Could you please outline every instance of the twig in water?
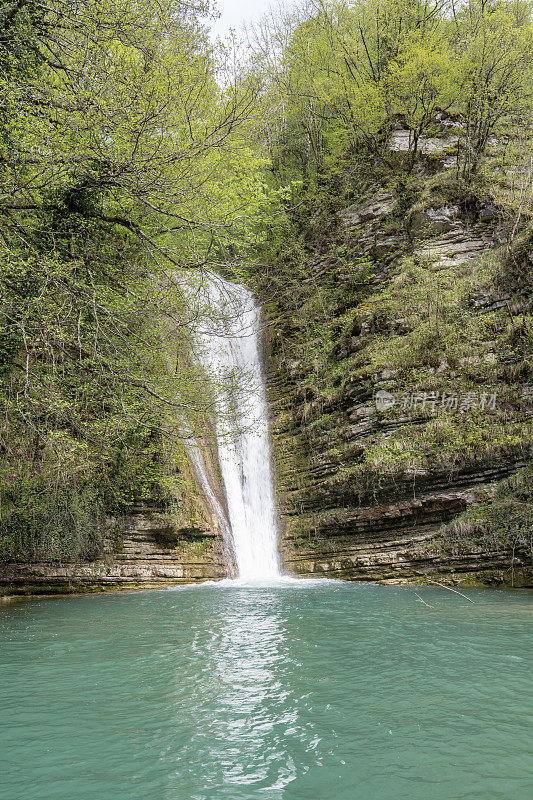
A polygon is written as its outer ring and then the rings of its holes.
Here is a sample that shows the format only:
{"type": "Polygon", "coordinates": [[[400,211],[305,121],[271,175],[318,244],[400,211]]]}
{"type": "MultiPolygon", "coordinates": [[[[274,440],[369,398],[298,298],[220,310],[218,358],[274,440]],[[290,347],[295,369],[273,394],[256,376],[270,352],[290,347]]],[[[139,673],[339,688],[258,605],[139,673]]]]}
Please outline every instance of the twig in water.
{"type": "Polygon", "coordinates": [[[465,595],[449,586],[443,584],[435,581],[430,581],[430,583],[437,585],[441,587],[449,590],[461,596],[466,599],[470,602],[474,604],[476,602],[469,598],[465,595]]]}
{"type": "Polygon", "coordinates": [[[418,599],[421,602],[426,606],[430,608],[434,609],[435,607],[429,604],[425,601],[415,592],[415,595],[418,599]]]}

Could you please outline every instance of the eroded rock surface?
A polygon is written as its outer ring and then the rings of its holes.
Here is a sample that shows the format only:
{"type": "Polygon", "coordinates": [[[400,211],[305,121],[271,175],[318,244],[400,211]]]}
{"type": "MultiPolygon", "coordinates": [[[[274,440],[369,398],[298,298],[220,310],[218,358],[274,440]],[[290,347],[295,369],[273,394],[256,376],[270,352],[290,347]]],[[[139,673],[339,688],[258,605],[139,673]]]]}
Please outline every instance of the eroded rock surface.
{"type": "MultiPolygon", "coordinates": [[[[394,582],[435,580],[453,583],[482,583],[511,586],[533,586],[532,556],[519,547],[500,545],[442,546],[442,527],[479,502],[491,502],[494,487],[529,464],[533,454],[525,436],[502,455],[480,453],[468,461],[436,459],[424,468],[413,468],[377,471],[372,481],[364,471],[366,450],[381,444],[428,425],[428,416],[414,410],[388,418],[376,407],[375,392],[382,391],[385,398],[410,390],[409,374],[392,368],[373,369],[364,357],[370,343],[388,337],[402,346],[402,338],[413,331],[413,317],[399,306],[395,320],[381,321],[379,304],[366,312],[364,301],[349,328],[332,344],[329,357],[334,384],[316,389],[305,356],[295,359],[279,330],[272,336],[270,386],[276,481],[280,505],[284,568],[297,575],[394,582]]],[[[451,285],[486,256],[496,254],[510,232],[494,204],[488,200],[476,207],[428,196],[409,210],[400,194],[377,185],[360,200],[337,212],[338,230],[330,229],[332,239],[345,241],[345,252],[363,254],[377,265],[369,288],[410,280],[408,269],[397,268],[407,256],[411,264],[451,285]]],[[[518,367],[509,368],[494,344],[488,341],[484,353],[452,360],[441,354],[421,351],[421,358],[428,359],[424,372],[435,388],[452,386],[465,374],[474,375],[471,394],[484,391],[484,381],[513,380],[518,367]]],[[[525,308],[526,298],[517,301],[508,291],[491,288],[473,290],[466,301],[475,315],[507,310],[510,319],[525,308]]],[[[442,157],[441,168],[456,162],[447,153],[456,146],[460,121],[443,117],[441,125],[449,131],[445,137],[419,141],[419,153],[442,157]]],[[[321,242],[314,253],[310,245],[309,266],[317,281],[335,273],[349,296],[353,285],[321,242]]],[[[399,153],[409,150],[409,132],[400,127],[392,135],[391,149],[399,153]]],[[[516,397],[492,410],[510,425],[515,423],[516,397]]],[[[427,303],[428,315],[438,313],[438,289],[427,303]]],[[[427,277],[427,298],[433,290],[432,278],[427,277]]],[[[295,334],[292,322],[288,329],[289,340],[295,334]]],[[[527,412],[520,417],[526,431],[527,412]]]]}
{"type": "Polygon", "coordinates": [[[149,499],[138,499],[125,517],[107,520],[102,556],[90,562],[10,562],[0,564],[0,595],[47,595],[77,592],[91,592],[150,588],[222,578],[228,574],[228,563],[219,522],[201,488],[190,485],[181,498],[183,509],[179,520],[169,514],[168,510],[149,499]]]}

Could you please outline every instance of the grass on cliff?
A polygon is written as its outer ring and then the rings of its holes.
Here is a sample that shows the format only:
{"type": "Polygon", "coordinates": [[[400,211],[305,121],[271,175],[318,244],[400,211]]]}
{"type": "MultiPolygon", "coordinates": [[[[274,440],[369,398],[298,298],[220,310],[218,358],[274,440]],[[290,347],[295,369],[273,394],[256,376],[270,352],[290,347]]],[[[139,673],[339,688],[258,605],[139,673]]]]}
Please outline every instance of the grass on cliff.
{"type": "MultiPolygon", "coordinates": [[[[526,389],[533,380],[533,305],[530,300],[532,235],[525,226],[511,248],[504,246],[466,262],[451,264],[431,253],[428,238],[413,241],[413,249],[425,249],[425,256],[399,248],[386,268],[361,247],[361,235],[369,236],[364,224],[346,237],[331,214],[329,232],[285,223],[283,236],[271,239],[269,283],[278,320],[274,354],[292,401],[293,421],[312,471],[326,459],[332,471],[323,481],[338,493],[367,493],[397,478],[442,472],[449,473],[490,464],[514,463],[527,457],[532,439],[530,403],[526,389]],[[403,398],[419,393],[439,394],[436,406],[405,408],[403,398]],[[392,393],[397,403],[391,409],[378,413],[373,398],[379,389],[392,393]],[[457,395],[457,408],[442,407],[440,398],[457,395]],[[291,282],[304,275],[296,289],[291,282]]],[[[398,198],[392,212],[379,221],[377,232],[401,237],[408,219],[423,208],[457,205],[464,218],[474,217],[487,199],[486,185],[467,186],[450,170],[431,176],[420,174],[399,185],[375,186],[373,195],[392,190],[398,198]]],[[[360,197],[372,196],[365,183],[360,197]]]]}
{"type": "Polygon", "coordinates": [[[468,509],[443,528],[438,543],[442,549],[456,553],[468,552],[473,545],[487,550],[496,550],[504,548],[523,553],[533,559],[533,466],[529,465],[492,488],[491,496],[468,509]]]}

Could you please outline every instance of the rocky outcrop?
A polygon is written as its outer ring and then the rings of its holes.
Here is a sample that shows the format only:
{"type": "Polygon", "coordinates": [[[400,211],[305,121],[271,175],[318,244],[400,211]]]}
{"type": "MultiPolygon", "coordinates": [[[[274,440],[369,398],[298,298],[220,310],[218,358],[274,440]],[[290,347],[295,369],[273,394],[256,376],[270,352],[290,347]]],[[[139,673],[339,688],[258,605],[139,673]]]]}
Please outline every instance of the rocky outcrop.
{"type": "Polygon", "coordinates": [[[371,488],[366,489],[354,479],[336,481],[340,470],[362,454],[364,438],[379,429],[379,420],[374,408],[359,407],[358,440],[340,457],[331,453],[338,447],[340,437],[332,434],[329,441],[316,442],[316,452],[310,452],[303,425],[293,425],[293,412],[288,412],[293,398],[282,387],[273,373],[270,384],[273,413],[273,435],[282,537],[282,555],[285,569],[292,575],[339,578],[348,580],[394,582],[423,582],[435,580],[451,583],[481,583],[514,586],[533,586],[533,569],[528,555],[510,548],[488,550],[475,544],[467,551],[443,550],[440,540],[440,527],[472,505],[490,496],[493,485],[527,464],[529,454],[522,454],[498,464],[476,464],[450,472],[445,469],[420,470],[388,476],[382,475],[371,488]]]}
{"type": "MultiPolygon", "coordinates": [[[[201,486],[193,482],[191,470],[190,483],[177,500],[179,504],[179,513],[170,514],[167,508],[150,499],[138,499],[125,517],[108,519],[103,539],[102,553],[97,559],[89,562],[10,562],[0,564],[0,595],[44,595],[152,588],[223,578],[228,574],[228,561],[219,522],[201,486]]],[[[215,473],[210,463],[210,472],[215,473]]]]}
{"type": "MultiPolygon", "coordinates": [[[[361,292],[355,297],[346,266],[336,264],[334,253],[340,251],[371,259],[376,265],[368,283],[367,298],[389,283],[410,281],[409,270],[425,270],[427,285],[420,297],[438,285],[430,310],[435,316],[442,298],[437,294],[467,273],[472,289],[467,301],[472,316],[501,311],[504,322],[492,322],[503,331],[527,301],[472,279],[469,264],[478,264],[486,254],[496,253],[509,232],[491,200],[475,204],[424,189],[407,205],[400,192],[374,186],[361,199],[337,212],[337,226],[330,226],[328,246],[322,241],[309,245],[308,264],[316,284],[327,277],[334,289],[326,289],[346,318],[353,307],[352,321],[329,347],[330,386],[315,377],[316,363],[295,355],[290,342],[299,334],[292,319],[280,332],[279,317],[271,342],[270,393],[275,466],[282,534],[282,554],[286,570],[295,575],[392,582],[433,581],[533,587],[532,555],[517,545],[471,542],[459,547],[443,539],[443,526],[481,502],[490,503],[495,486],[527,465],[532,457],[531,410],[519,410],[516,396],[491,409],[495,430],[521,430],[514,446],[491,450],[490,442],[464,455],[453,452],[453,441],[442,440],[444,455],[440,458],[437,443],[432,444],[433,459],[418,466],[404,466],[399,456],[394,464],[395,442],[422,434],[429,443],[432,413],[417,413],[416,405],[403,413],[397,404],[402,392],[416,393],[422,374],[436,397],[454,386],[469,386],[471,396],[486,389],[484,381],[495,381],[510,395],[505,376],[526,366],[509,367],[504,363],[521,357],[488,341],[481,354],[458,357],[451,367],[445,354],[421,350],[422,366],[412,354],[412,370],[372,366],[379,359],[375,350],[365,359],[370,346],[389,337],[402,346],[402,338],[413,330],[412,316],[398,304],[397,319],[381,321],[379,305],[362,302],[361,292]],[[377,446],[394,453],[382,469],[366,457],[377,446]],[[396,402],[396,414],[387,414],[388,404],[379,406],[377,392],[396,402]],[[344,285],[353,305],[339,297],[338,284],[344,285]],[[413,267],[400,268],[406,256],[413,267]]],[[[457,145],[457,136],[419,141],[420,154],[440,158],[440,168],[451,166],[449,151],[457,145]]],[[[391,148],[400,153],[409,150],[409,133],[401,128],[393,133],[391,148]]],[[[464,416],[469,411],[459,403],[456,411],[464,416]]],[[[434,334],[420,327],[429,343],[434,334]]]]}

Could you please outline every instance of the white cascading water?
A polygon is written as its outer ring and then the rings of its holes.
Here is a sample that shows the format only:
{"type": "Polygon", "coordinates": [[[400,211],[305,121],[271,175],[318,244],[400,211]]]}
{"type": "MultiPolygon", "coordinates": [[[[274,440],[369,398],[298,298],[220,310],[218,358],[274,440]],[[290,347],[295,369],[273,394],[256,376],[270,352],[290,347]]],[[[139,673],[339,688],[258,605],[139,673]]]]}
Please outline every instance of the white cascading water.
{"type": "Polygon", "coordinates": [[[239,579],[246,581],[269,579],[280,575],[277,541],[277,534],[269,450],[266,398],[259,353],[260,311],[251,294],[246,288],[214,275],[208,275],[206,288],[210,307],[209,320],[198,332],[202,360],[205,367],[219,382],[216,422],[217,447],[226,494],[232,539],[239,579]]]}

